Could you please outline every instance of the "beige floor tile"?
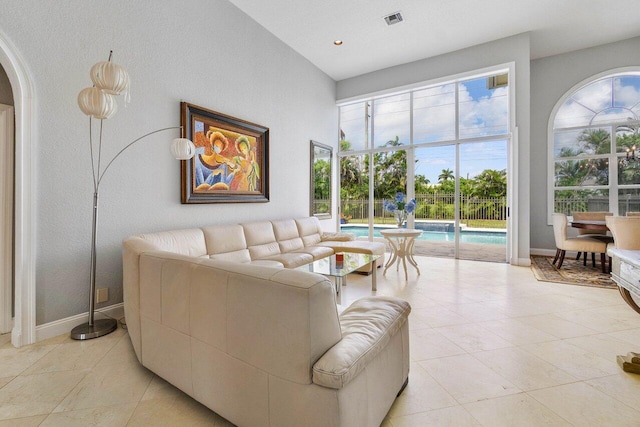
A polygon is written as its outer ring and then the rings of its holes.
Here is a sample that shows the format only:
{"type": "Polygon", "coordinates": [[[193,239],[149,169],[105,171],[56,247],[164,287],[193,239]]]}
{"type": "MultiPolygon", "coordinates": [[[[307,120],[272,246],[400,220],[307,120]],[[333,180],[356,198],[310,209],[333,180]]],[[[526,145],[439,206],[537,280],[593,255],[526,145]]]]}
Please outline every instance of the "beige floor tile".
{"type": "Polygon", "coordinates": [[[451,304],[447,306],[448,309],[462,316],[470,322],[474,322],[474,323],[492,320],[506,319],[509,317],[500,311],[499,306],[502,304],[495,301],[485,301],[487,302],[482,302],[462,304],[451,304]]]}
{"type": "Polygon", "coordinates": [[[458,427],[463,426],[468,427],[481,426],[462,406],[456,406],[447,408],[441,409],[395,418],[391,418],[391,424],[395,427],[424,427],[428,426],[449,427],[458,427]]]}
{"type": "Polygon", "coordinates": [[[521,348],[546,361],[552,364],[573,376],[581,380],[586,380],[610,375],[618,373],[618,367],[615,360],[607,359],[563,341],[548,342],[523,346],[521,348]]]}
{"type": "Polygon", "coordinates": [[[508,427],[512,426],[525,427],[554,426],[571,426],[571,424],[533,398],[524,393],[475,402],[463,405],[467,411],[484,426],[499,427],[508,427]]]}
{"type": "Polygon", "coordinates": [[[448,326],[434,329],[450,340],[454,342],[468,352],[482,351],[510,347],[514,345],[501,338],[487,329],[485,329],[478,325],[473,323],[468,324],[448,326]]]}
{"type": "Polygon", "coordinates": [[[186,425],[207,427],[221,425],[231,425],[227,421],[203,405],[197,402],[185,394],[174,398],[163,398],[146,400],[139,403],[128,423],[129,427],[140,426],[165,426],[169,427],[186,425]]]}
{"type": "Polygon", "coordinates": [[[537,357],[522,349],[514,347],[475,353],[472,355],[479,360],[485,365],[516,386],[521,390],[525,391],[549,387],[578,381],[578,379],[552,364],[537,357]]]}
{"type": "Polygon", "coordinates": [[[596,331],[601,332],[611,332],[631,329],[637,327],[638,323],[631,320],[621,320],[613,318],[588,310],[576,310],[572,311],[562,312],[555,313],[557,316],[574,323],[580,324],[596,331]]]}
{"type": "Polygon", "coordinates": [[[460,403],[465,403],[522,392],[517,387],[470,355],[463,355],[418,362],[440,385],[460,403]]]}
{"type": "Polygon", "coordinates": [[[548,314],[546,315],[542,315],[519,317],[518,320],[524,324],[535,328],[561,339],[589,335],[597,334],[598,331],[573,322],[567,321],[554,314],[548,314]]]}
{"type": "Polygon", "coordinates": [[[437,306],[426,309],[416,310],[415,315],[413,312],[413,308],[411,314],[416,321],[425,326],[431,328],[451,325],[464,324],[470,322],[466,318],[446,308],[439,305],[437,306]]]}
{"type": "Polygon", "coordinates": [[[98,362],[95,366],[103,366],[113,364],[139,363],[139,362],[135,354],[131,340],[128,334],[124,334],[118,341],[98,362]]]}
{"type": "Polygon", "coordinates": [[[479,322],[478,326],[486,329],[490,331],[514,345],[520,345],[557,340],[557,338],[552,335],[535,328],[522,323],[517,319],[504,319],[502,320],[498,320],[479,322]]]}
{"type": "Polygon", "coordinates": [[[96,426],[126,426],[128,421],[136,407],[136,402],[127,404],[114,406],[103,406],[95,408],[55,413],[50,414],[41,425],[43,427],[73,427],[96,426]]]}
{"type": "Polygon", "coordinates": [[[462,354],[467,353],[464,349],[454,343],[439,332],[433,329],[422,329],[410,331],[410,350],[411,360],[418,361],[462,354]]]}
{"type": "Polygon", "coordinates": [[[54,345],[41,346],[33,345],[20,348],[12,348],[14,347],[0,349],[0,366],[2,370],[0,375],[3,377],[13,376],[21,374],[41,358],[58,346],[54,345]]]}
{"type": "Polygon", "coordinates": [[[618,374],[587,381],[585,382],[594,387],[600,391],[624,403],[633,408],[640,408],[640,375],[625,372],[621,370],[618,374]]]}
{"type": "Polygon", "coordinates": [[[11,344],[11,333],[6,333],[4,334],[0,334],[0,349],[2,348],[7,344],[11,344]]]}
{"type": "Polygon", "coordinates": [[[150,383],[140,401],[155,399],[175,399],[180,398],[186,393],[182,392],[182,391],[156,375],[154,375],[150,383]]]}
{"type": "Polygon", "coordinates": [[[633,346],[626,342],[618,339],[608,334],[599,334],[590,336],[578,337],[564,340],[566,343],[571,344],[611,361],[615,362],[617,355],[626,353],[633,350],[633,346]]]}
{"type": "Polygon", "coordinates": [[[97,366],[88,373],[83,379],[66,397],[56,408],[53,412],[60,412],[94,408],[102,406],[111,406],[139,401],[151,381],[153,374],[136,362],[117,365],[111,365],[97,366]]]}
{"type": "Polygon", "coordinates": [[[4,420],[0,420],[0,427],[35,427],[40,426],[42,422],[48,415],[37,415],[35,416],[14,419],[4,420]]]}
{"type": "Polygon", "coordinates": [[[605,316],[622,321],[629,321],[633,322],[637,325],[636,328],[640,328],[640,316],[625,303],[623,301],[619,295],[616,297],[620,298],[620,302],[615,305],[606,305],[589,310],[595,314],[605,315],[605,316]]]}
{"type": "Polygon", "coordinates": [[[457,405],[457,401],[434,380],[421,366],[416,363],[412,363],[410,369],[410,378],[406,388],[396,400],[388,413],[388,418],[397,417],[457,405]]]}
{"type": "Polygon", "coordinates": [[[0,389],[6,384],[8,383],[16,377],[6,377],[4,378],[0,378],[0,389]]]}
{"type": "Polygon", "coordinates": [[[571,423],[577,426],[614,426],[618,427],[629,426],[637,427],[640,422],[640,412],[603,393],[587,384],[582,382],[534,391],[527,393],[571,423]]]}
{"type": "Polygon", "coordinates": [[[635,348],[634,352],[640,352],[640,328],[635,328],[630,330],[614,332],[608,334],[616,338],[629,343],[635,348]]]}
{"type": "Polygon", "coordinates": [[[25,372],[26,375],[48,372],[74,370],[91,369],[117,342],[121,338],[109,335],[98,339],[93,339],[84,341],[72,340],[55,346],[55,348],[42,357],[28,369],[25,372]]]}
{"type": "Polygon", "coordinates": [[[17,418],[50,413],[81,380],[87,373],[83,371],[64,371],[25,376],[19,376],[0,389],[0,419],[17,418]]]}

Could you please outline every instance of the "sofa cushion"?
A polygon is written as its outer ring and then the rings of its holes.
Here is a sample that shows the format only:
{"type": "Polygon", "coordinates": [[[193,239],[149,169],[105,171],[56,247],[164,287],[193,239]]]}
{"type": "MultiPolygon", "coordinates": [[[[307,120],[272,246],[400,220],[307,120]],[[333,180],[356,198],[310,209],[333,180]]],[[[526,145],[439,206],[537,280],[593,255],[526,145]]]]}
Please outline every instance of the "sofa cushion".
{"type": "Polygon", "coordinates": [[[335,252],[331,247],[318,246],[307,246],[292,252],[297,252],[310,254],[313,258],[313,260],[317,260],[331,255],[335,252]]]}
{"type": "Polygon", "coordinates": [[[330,247],[336,252],[351,252],[368,254],[383,255],[385,251],[385,244],[380,242],[374,242],[359,240],[355,240],[351,241],[324,241],[317,244],[317,246],[330,247]]]}
{"type": "Polygon", "coordinates": [[[272,261],[276,261],[281,263],[287,268],[294,268],[313,262],[313,256],[309,254],[301,252],[289,252],[287,253],[278,254],[263,258],[260,260],[272,261]]]}
{"type": "Polygon", "coordinates": [[[177,230],[137,235],[137,237],[146,241],[153,245],[154,250],[165,251],[176,253],[182,255],[201,257],[207,254],[206,244],[202,229],[186,229],[182,230],[177,230]]]}
{"type": "Polygon", "coordinates": [[[356,239],[356,237],[353,233],[341,232],[324,232],[321,237],[322,242],[323,241],[352,241],[356,239]]]}
{"type": "Polygon", "coordinates": [[[330,349],[313,365],[313,382],[323,386],[335,389],[341,389],[359,374],[387,345],[391,339],[402,327],[407,322],[411,308],[408,302],[394,297],[368,297],[357,300],[340,315],[340,324],[342,332],[342,339],[330,349]]]}

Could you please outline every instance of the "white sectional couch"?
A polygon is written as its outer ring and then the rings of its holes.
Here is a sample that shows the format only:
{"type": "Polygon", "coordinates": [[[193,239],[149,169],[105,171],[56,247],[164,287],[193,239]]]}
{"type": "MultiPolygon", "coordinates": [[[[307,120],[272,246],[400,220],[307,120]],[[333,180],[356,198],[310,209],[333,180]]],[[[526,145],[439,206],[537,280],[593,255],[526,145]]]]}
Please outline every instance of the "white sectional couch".
{"type": "Polygon", "coordinates": [[[315,217],[181,230],[135,236],[123,242],[124,280],[124,301],[128,330],[137,358],[146,367],[235,424],[245,426],[379,426],[408,377],[409,368],[408,303],[393,297],[369,297],[358,300],[338,315],[333,283],[323,276],[282,267],[294,267],[332,253],[336,243],[340,250],[379,251],[378,244],[364,245],[369,242],[327,240],[315,217]]]}

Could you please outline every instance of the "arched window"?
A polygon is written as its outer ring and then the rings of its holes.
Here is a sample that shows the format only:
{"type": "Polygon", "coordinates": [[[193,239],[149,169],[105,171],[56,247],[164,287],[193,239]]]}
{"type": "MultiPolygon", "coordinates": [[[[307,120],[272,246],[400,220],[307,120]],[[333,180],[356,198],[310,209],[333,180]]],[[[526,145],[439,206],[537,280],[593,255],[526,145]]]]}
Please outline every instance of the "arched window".
{"type": "Polygon", "coordinates": [[[614,74],[596,78],[569,93],[559,101],[550,119],[551,136],[549,143],[549,196],[551,212],[563,212],[569,215],[576,211],[610,211],[623,216],[629,211],[640,211],[640,153],[635,151],[640,148],[640,71],[614,74]]]}

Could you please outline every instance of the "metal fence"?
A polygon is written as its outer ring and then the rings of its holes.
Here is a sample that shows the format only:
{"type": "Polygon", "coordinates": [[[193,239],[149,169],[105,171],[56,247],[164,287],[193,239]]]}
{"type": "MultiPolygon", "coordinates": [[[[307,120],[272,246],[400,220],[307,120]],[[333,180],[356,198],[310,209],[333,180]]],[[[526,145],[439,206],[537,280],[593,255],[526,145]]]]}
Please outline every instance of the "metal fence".
{"type": "MultiPolygon", "coordinates": [[[[611,211],[608,196],[590,196],[592,197],[568,198],[557,198],[554,202],[554,212],[565,213],[570,216],[574,212],[606,212],[611,211]]],[[[623,216],[628,212],[636,212],[640,211],[640,198],[635,197],[620,197],[618,204],[618,214],[623,216]]]]}
{"type": "MultiPolygon", "coordinates": [[[[469,196],[460,196],[460,220],[507,220],[507,213],[506,198],[480,198],[469,196]]],[[[416,195],[417,208],[414,214],[416,219],[455,220],[455,196],[448,194],[416,195]]],[[[358,220],[368,218],[368,199],[345,199],[340,201],[342,215],[348,218],[358,220]]],[[[393,218],[393,214],[384,210],[383,205],[384,199],[374,199],[374,218],[393,218]]]]}

